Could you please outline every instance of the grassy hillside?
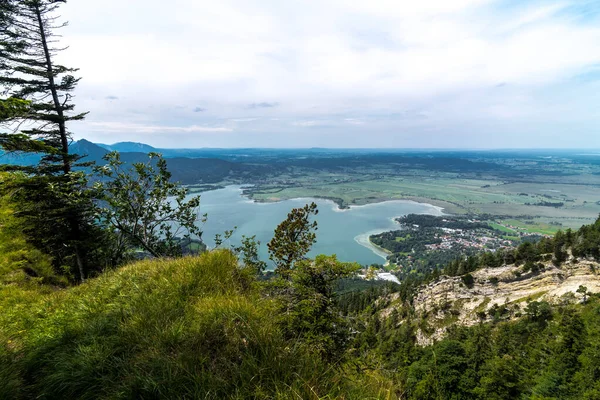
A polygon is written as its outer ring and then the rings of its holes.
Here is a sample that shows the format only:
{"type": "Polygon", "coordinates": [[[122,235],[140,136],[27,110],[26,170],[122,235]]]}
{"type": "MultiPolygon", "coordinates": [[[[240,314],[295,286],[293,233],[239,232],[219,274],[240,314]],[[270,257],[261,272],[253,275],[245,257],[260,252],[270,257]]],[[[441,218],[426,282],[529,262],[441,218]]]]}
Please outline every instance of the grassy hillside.
{"type": "Polygon", "coordinates": [[[215,398],[319,398],[327,396],[334,398],[382,398],[381,393],[364,382],[352,384],[305,347],[283,338],[278,326],[274,301],[260,296],[257,284],[250,274],[239,268],[237,258],[229,251],[214,251],[197,258],[138,262],[73,288],[59,290],[33,283],[28,286],[9,284],[0,287],[0,398],[103,398],[215,398]]]}

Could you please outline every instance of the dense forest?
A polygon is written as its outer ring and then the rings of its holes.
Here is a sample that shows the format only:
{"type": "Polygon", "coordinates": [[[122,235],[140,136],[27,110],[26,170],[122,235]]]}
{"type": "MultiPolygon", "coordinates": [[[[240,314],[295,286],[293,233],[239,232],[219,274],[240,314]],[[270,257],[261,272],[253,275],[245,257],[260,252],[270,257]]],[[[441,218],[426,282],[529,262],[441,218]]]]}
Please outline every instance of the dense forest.
{"type": "MultiPolygon", "coordinates": [[[[377,303],[370,302],[362,311],[365,327],[357,336],[349,353],[380,370],[398,386],[398,397],[412,399],[512,399],[516,398],[549,399],[596,399],[600,394],[600,298],[596,295],[587,298],[585,305],[551,305],[545,302],[533,302],[528,305],[520,319],[510,322],[483,323],[470,327],[455,326],[444,339],[427,348],[416,345],[416,318],[413,322],[400,311],[383,320],[368,316],[377,314],[377,303]],[[398,325],[400,319],[406,321],[398,325]]],[[[378,297],[365,292],[364,296],[378,297]]],[[[354,302],[360,304],[358,297],[354,302]]]]}

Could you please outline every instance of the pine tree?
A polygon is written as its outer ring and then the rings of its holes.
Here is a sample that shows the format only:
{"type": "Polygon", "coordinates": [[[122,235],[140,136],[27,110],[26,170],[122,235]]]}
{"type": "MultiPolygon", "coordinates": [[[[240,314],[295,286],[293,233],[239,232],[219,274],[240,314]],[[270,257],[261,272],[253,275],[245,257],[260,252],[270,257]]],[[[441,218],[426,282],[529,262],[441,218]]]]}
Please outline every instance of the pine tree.
{"type": "Polygon", "coordinates": [[[274,236],[271,241],[267,244],[271,260],[275,262],[276,266],[275,272],[287,279],[295,263],[303,259],[316,241],[316,235],[314,232],[317,228],[317,221],[310,221],[311,216],[316,216],[318,213],[317,204],[313,202],[301,208],[294,208],[288,215],[286,220],[279,224],[275,231],[274,236]]]}
{"type": "Polygon", "coordinates": [[[58,22],[57,10],[64,0],[0,0],[0,85],[3,89],[2,95],[9,96],[0,103],[3,110],[0,121],[8,132],[0,132],[0,145],[5,152],[39,155],[39,163],[35,165],[2,165],[3,170],[24,172],[28,175],[14,187],[9,189],[21,206],[17,211],[25,218],[27,231],[32,242],[54,257],[56,266],[75,265],[80,281],[85,279],[87,258],[86,239],[94,235],[96,230],[93,224],[93,203],[87,188],[87,179],[83,172],[74,170],[80,157],[69,153],[70,132],[67,127],[67,122],[84,119],[86,113],[75,114],[72,93],[79,79],[71,75],[77,70],[54,63],[55,57],[62,49],[57,47],[56,30],[67,24],[58,22]]]}
{"type": "Polygon", "coordinates": [[[554,237],[554,258],[553,262],[557,265],[561,264],[567,260],[568,256],[567,252],[565,251],[566,237],[563,232],[559,230],[554,237]]]}
{"type": "Polygon", "coordinates": [[[59,28],[64,27],[66,23],[57,25],[56,10],[63,1],[47,0],[3,0],[1,4],[2,26],[0,33],[0,54],[2,61],[0,65],[0,83],[11,98],[31,100],[28,113],[10,118],[8,122],[26,122],[27,129],[22,130],[19,134],[9,133],[0,135],[0,143],[6,151],[33,151],[43,154],[41,161],[36,168],[26,167],[21,169],[40,174],[55,174],[59,172],[67,174],[71,171],[74,163],[79,157],[69,153],[70,134],[66,125],[68,121],[84,119],[86,113],[73,114],[72,93],[79,79],[71,74],[77,70],[53,63],[55,56],[61,49],[54,47],[57,41],[54,31],[59,28]]]}

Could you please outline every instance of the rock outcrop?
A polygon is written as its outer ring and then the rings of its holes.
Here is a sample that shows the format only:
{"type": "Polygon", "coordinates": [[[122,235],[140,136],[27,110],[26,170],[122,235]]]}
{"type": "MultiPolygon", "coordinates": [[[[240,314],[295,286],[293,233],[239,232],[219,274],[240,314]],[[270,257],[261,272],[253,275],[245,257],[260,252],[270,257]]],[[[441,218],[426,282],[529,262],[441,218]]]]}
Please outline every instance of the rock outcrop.
{"type": "MultiPolygon", "coordinates": [[[[535,271],[523,272],[523,266],[508,265],[503,267],[481,269],[472,273],[473,280],[456,277],[443,276],[420,289],[414,298],[413,305],[416,312],[423,320],[416,334],[420,345],[427,345],[441,338],[450,326],[454,324],[469,326],[484,321],[499,319],[505,320],[522,316],[528,303],[534,301],[545,301],[552,303],[583,301],[585,294],[576,291],[583,285],[589,293],[600,293],[600,264],[590,260],[578,260],[572,259],[558,267],[549,262],[539,264],[535,271]]],[[[392,297],[391,305],[381,313],[385,318],[398,304],[394,301],[398,297],[392,297]]]]}

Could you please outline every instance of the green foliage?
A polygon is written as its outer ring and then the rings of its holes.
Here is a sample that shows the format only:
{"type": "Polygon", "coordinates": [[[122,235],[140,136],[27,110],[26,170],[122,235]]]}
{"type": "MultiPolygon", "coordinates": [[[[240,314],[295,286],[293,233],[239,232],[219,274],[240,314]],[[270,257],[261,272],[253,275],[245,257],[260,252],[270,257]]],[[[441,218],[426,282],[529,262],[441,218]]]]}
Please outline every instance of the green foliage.
{"type": "Polygon", "coordinates": [[[351,353],[355,357],[352,361],[366,369],[377,368],[388,379],[394,382],[395,391],[403,393],[402,399],[511,399],[520,398],[543,399],[593,399],[598,395],[600,371],[600,297],[594,294],[586,304],[552,306],[547,303],[531,302],[526,311],[527,317],[516,321],[451,328],[446,337],[429,346],[417,346],[415,331],[423,325],[410,310],[400,308],[397,314],[382,318],[381,314],[368,309],[362,314],[363,322],[367,324],[353,342],[351,353]]]}
{"type": "Polygon", "coordinates": [[[381,299],[391,294],[397,292],[399,285],[393,282],[385,281],[381,280],[367,281],[361,278],[356,278],[342,279],[336,283],[336,292],[338,295],[337,302],[339,307],[343,314],[351,316],[357,315],[370,309],[376,304],[387,304],[381,299]]]}
{"type": "Polygon", "coordinates": [[[214,240],[215,244],[215,248],[218,248],[222,246],[225,241],[229,241],[233,235],[237,227],[232,228],[234,229],[226,230],[222,233],[224,234],[218,234],[220,233],[215,234],[214,240]]]}
{"type": "Polygon", "coordinates": [[[303,260],[296,263],[294,268],[290,273],[291,287],[280,297],[282,312],[281,318],[284,326],[284,331],[289,338],[302,338],[305,344],[329,361],[340,358],[347,344],[349,328],[339,312],[335,298],[335,286],[338,280],[352,276],[361,268],[357,263],[343,263],[338,261],[335,255],[331,256],[319,255],[313,260],[303,260]]]}
{"type": "Polygon", "coordinates": [[[27,242],[43,253],[50,256],[55,273],[73,280],[80,280],[93,273],[101,271],[106,265],[105,258],[105,244],[103,231],[95,224],[95,208],[93,202],[93,193],[87,189],[87,177],[81,172],[69,172],[71,173],[54,177],[40,176],[29,176],[19,173],[7,173],[2,176],[0,195],[10,199],[11,209],[27,242]]]}
{"type": "Polygon", "coordinates": [[[285,338],[277,322],[279,310],[275,301],[260,297],[251,271],[238,268],[237,256],[224,249],[194,257],[139,262],[105,274],[82,285],[61,291],[26,290],[12,286],[0,286],[0,398],[20,399],[31,398],[194,398],[213,399],[236,398],[375,398],[379,389],[362,383],[368,381],[363,376],[353,383],[304,346],[298,346],[297,340],[285,338]]]}
{"type": "Polygon", "coordinates": [[[473,277],[471,274],[467,274],[461,277],[462,281],[468,288],[472,288],[474,286],[474,282],[475,282],[473,277]]]}
{"type": "Polygon", "coordinates": [[[554,237],[554,257],[553,262],[558,265],[566,261],[568,255],[565,250],[566,244],[566,240],[565,236],[562,231],[558,231],[554,237]]]}
{"type": "Polygon", "coordinates": [[[582,295],[584,304],[587,301],[588,291],[587,287],[580,285],[577,290],[576,293],[580,293],[582,295]]]}
{"type": "Polygon", "coordinates": [[[317,230],[317,221],[310,222],[310,217],[318,214],[317,206],[314,202],[301,208],[292,209],[285,220],[276,228],[273,239],[268,244],[268,248],[271,260],[275,262],[276,266],[275,272],[285,278],[288,278],[291,270],[296,262],[302,260],[316,241],[316,235],[313,230],[317,230]]]}
{"type": "Polygon", "coordinates": [[[144,163],[134,163],[127,169],[117,152],[111,152],[104,157],[108,164],[95,169],[102,179],[94,185],[103,204],[100,210],[101,222],[107,224],[113,232],[113,250],[114,263],[120,263],[132,249],[141,248],[155,257],[182,255],[181,240],[188,241],[193,238],[200,239],[202,232],[198,225],[199,219],[198,211],[200,203],[200,195],[186,200],[187,194],[186,189],[170,181],[171,175],[167,169],[166,160],[158,154],[150,152],[148,161],[144,163]]]}
{"type": "Polygon", "coordinates": [[[262,261],[259,257],[259,253],[260,241],[256,241],[256,235],[249,237],[243,235],[242,238],[241,245],[235,248],[235,251],[242,255],[242,262],[246,267],[251,269],[258,275],[262,274],[266,267],[266,262],[262,261]]]}
{"type": "MultiPolygon", "coordinates": [[[[343,263],[338,261],[335,255],[331,256],[319,255],[313,260],[304,258],[315,241],[315,234],[311,231],[317,228],[317,221],[310,223],[309,217],[318,213],[316,204],[312,203],[302,208],[293,209],[275,231],[275,235],[268,245],[272,260],[276,262],[277,267],[275,271],[279,276],[266,284],[269,291],[275,295],[279,302],[281,312],[279,320],[285,335],[289,339],[296,338],[310,350],[329,362],[341,359],[350,332],[345,320],[341,315],[336,298],[336,286],[340,280],[353,276],[361,267],[355,263],[343,263]]],[[[253,238],[243,240],[244,258],[256,269],[257,259],[257,245],[253,238]]]]}
{"type": "Polygon", "coordinates": [[[0,121],[5,121],[13,119],[19,117],[24,117],[28,111],[31,103],[28,101],[12,97],[5,99],[0,99],[0,121]]]}
{"type": "Polygon", "coordinates": [[[6,0],[0,3],[0,53],[2,57],[0,64],[0,85],[3,94],[9,94],[9,98],[0,100],[0,123],[17,126],[17,131],[0,132],[0,146],[3,151],[39,155],[39,163],[35,165],[1,165],[4,170],[25,172],[29,177],[21,177],[16,210],[26,226],[27,239],[43,252],[51,255],[56,269],[66,266],[68,275],[77,276],[80,281],[101,264],[97,259],[102,232],[94,226],[91,218],[94,208],[86,177],[74,170],[80,157],[69,153],[69,143],[71,136],[67,126],[67,122],[84,119],[86,113],[75,113],[71,94],[79,80],[72,75],[76,70],[54,63],[56,56],[61,49],[54,47],[56,40],[56,30],[65,25],[55,25],[57,20],[56,12],[62,1],[44,0],[30,0],[24,1],[6,0]]]}

